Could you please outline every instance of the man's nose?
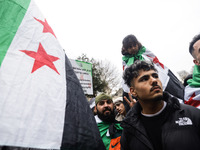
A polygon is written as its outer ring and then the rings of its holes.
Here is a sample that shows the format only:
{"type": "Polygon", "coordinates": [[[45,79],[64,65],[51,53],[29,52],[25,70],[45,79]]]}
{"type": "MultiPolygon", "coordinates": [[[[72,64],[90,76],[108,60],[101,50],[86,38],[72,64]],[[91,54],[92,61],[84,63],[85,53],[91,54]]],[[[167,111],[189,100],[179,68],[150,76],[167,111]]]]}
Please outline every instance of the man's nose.
{"type": "Polygon", "coordinates": [[[157,85],[157,81],[158,83],[157,78],[151,77],[151,84],[153,85],[157,85]]]}
{"type": "Polygon", "coordinates": [[[104,107],[107,107],[108,105],[108,103],[106,101],[104,104],[104,107]]]}

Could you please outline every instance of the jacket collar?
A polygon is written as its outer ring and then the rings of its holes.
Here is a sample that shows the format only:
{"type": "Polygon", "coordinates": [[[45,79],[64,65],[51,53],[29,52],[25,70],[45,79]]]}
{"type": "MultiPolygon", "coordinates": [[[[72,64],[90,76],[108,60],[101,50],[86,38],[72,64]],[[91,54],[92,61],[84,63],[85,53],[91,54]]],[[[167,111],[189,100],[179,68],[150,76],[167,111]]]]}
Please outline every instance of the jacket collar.
{"type": "MultiPolygon", "coordinates": [[[[136,137],[137,138],[151,149],[153,149],[153,147],[148,138],[147,134],[143,125],[139,119],[140,113],[141,115],[141,110],[142,110],[141,106],[138,101],[129,111],[125,119],[122,121],[121,126],[125,129],[127,129],[130,133],[135,134],[137,134],[136,137]],[[138,133],[142,133],[143,134],[138,134],[138,133]],[[138,131],[140,132],[136,132],[136,130],[138,131]]],[[[168,111],[172,112],[179,109],[180,111],[180,104],[177,98],[173,97],[171,97],[168,93],[164,92],[163,95],[163,100],[167,102],[167,107],[168,111]]],[[[166,113],[166,118],[168,117],[170,113],[168,113],[167,115],[166,113]]]]}
{"type": "MultiPolygon", "coordinates": [[[[138,120],[139,115],[141,114],[142,108],[139,102],[137,102],[129,111],[126,116],[126,117],[122,123],[122,126],[127,125],[133,126],[138,120]]],[[[170,111],[181,110],[180,105],[180,104],[177,98],[170,96],[167,92],[163,92],[163,100],[167,102],[167,106],[169,110],[170,111]]]]}

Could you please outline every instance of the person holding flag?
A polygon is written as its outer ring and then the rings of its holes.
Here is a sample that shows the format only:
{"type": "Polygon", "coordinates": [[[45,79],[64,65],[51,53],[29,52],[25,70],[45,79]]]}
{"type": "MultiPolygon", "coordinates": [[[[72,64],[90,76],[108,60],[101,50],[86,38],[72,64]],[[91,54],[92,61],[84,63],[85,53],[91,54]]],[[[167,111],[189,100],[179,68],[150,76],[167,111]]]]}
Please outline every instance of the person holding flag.
{"type": "MultiPolygon", "coordinates": [[[[161,80],[163,86],[163,90],[168,92],[172,95],[178,98],[183,104],[184,92],[184,87],[175,75],[163,64],[159,61],[159,60],[152,52],[142,45],[134,35],[130,34],[125,37],[122,42],[122,48],[121,52],[123,56],[122,59],[123,72],[128,66],[129,66],[133,64],[136,60],[146,60],[150,61],[154,63],[156,68],[158,71],[159,77],[161,80]]],[[[130,99],[128,94],[130,90],[128,86],[124,83],[124,79],[122,84],[123,92],[123,102],[125,106],[127,113],[130,108],[129,105],[124,97],[130,99]]]]}
{"type": "Polygon", "coordinates": [[[55,34],[45,18],[41,13],[33,0],[2,0],[0,4],[0,87],[0,149],[7,150],[18,149],[46,149],[83,150],[104,150],[105,148],[99,133],[98,128],[79,81],[74,72],[72,67],[55,34]]]}
{"type": "Polygon", "coordinates": [[[199,34],[195,36],[194,37],[190,43],[189,47],[189,51],[192,56],[194,59],[193,61],[195,65],[194,66],[192,77],[192,78],[187,81],[188,85],[185,88],[185,94],[184,96],[185,104],[191,105],[195,107],[200,109],[200,34],[199,34]]]}

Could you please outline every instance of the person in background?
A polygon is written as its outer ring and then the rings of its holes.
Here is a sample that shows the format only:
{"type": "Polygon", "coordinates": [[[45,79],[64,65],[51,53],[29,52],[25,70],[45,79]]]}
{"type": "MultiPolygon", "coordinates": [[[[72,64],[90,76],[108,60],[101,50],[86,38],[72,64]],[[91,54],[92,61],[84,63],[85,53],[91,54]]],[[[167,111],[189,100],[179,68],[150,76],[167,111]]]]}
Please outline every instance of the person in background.
{"type": "Polygon", "coordinates": [[[191,79],[187,80],[187,84],[188,84],[185,88],[185,94],[184,96],[185,104],[191,105],[195,107],[200,109],[200,34],[199,34],[195,36],[194,37],[190,43],[189,47],[189,51],[193,58],[194,66],[192,77],[191,79]]]}
{"type": "MultiPolygon", "coordinates": [[[[135,35],[130,34],[125,37],[122,42],[122,48],[121,52],[123,56],[122,59],[123,70],[124,70],[129,66],[133,64],[136,60],[146,60],[150,61],[154,63],[157,70],[163,86],[163,90],[166,91],[167,91],[172,95],[178,98],[183,102],[184,94],[184,87],[180,81],[178,79],[165,65],[161,63],[157,57],[149,50],[144,47],[138,40],[135,35]]],[[[126,101],[125,97],[129,99],[130,96],[128,94],[130,90],[128,86],[123,82],[122,86],[123,88],[123,98],[124,98],[123,102],[125,106],[127,113],[130,108],[126,101]]]]}
{"type": "Polygon", "coordinates": [[[123,128],[121,139],[121,150],[130,150],[134,149],[145,150],[187,150],[191,149],[194,150],[200,150],[200,110],[195,108],[191,106],[180,103],[177,98],[170,95],[166,92],[163,92],[162,82],[159,78],[158,72],[153,64],[149,62],[145,61],[137,61],[126,69],[123,78],[125,82],[130,88],[130,93],[137,98],[138,101],[135,104],[130,110],[121,124],[123,128]]]}
{"type": "Polygon", "coordinates": [[[117,112],[116,117],[115,115],[115,119],[118,121],[121,121],[125,118],[126,114],[125,106],[124,106],[123,102],[123,98],[121,97],[119,97],[115,99],[114,99],[113,103],[114,101],[114,106],[117,112]]]}
{"type": "Polygon", "coordinates": [[[100,134],[104,144],[107,150],[111,149],[114,150],[120,150],[121,147],[120,142],[121,135],[123,128],[121,127],[119,122],[115,120],[114,106],[112,98],[108,95],[104,93],[101,94],[100,94],[95,98],[95,102],[96,106],[97,114],[95,117],[100,134]]]}

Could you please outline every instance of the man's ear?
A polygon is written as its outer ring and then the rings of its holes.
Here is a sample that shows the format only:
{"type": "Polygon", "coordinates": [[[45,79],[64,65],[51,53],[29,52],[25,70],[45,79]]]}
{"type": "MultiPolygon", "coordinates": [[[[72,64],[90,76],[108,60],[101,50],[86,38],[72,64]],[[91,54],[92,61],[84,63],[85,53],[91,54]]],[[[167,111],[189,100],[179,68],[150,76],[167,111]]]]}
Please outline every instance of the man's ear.
{"type": "Polygon", "coordinates": [[[95,105],[94,108],[93,112],[97,113],[97,109],[95,105]]]}
{"type": "Polygon", "coordinates": [[[137,93],[134,87],[130,87],[130,93],[135,97],[137,97],[137,93]]]}
{"type": "Polygon", "coordinates": [[[200,66],[200,64],[198,60],[195,59],[193,60],[194,64],[195,64],[199,66],[200,66]]]}

